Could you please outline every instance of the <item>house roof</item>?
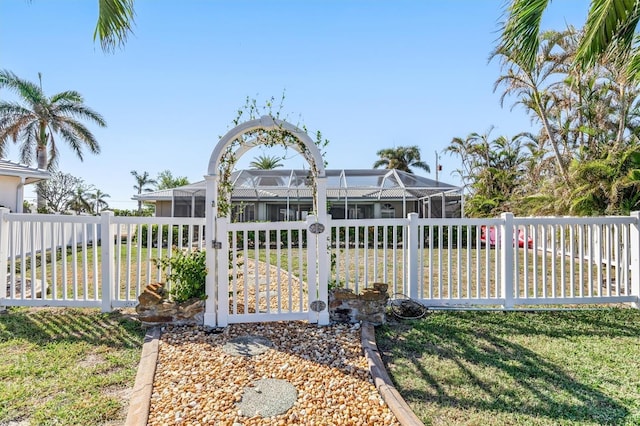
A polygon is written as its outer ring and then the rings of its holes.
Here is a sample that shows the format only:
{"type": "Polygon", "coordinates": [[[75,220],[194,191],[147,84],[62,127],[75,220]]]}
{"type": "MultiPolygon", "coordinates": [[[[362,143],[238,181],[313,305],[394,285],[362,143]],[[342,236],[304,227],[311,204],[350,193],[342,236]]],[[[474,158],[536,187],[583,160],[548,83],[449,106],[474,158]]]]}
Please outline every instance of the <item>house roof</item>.
{"type": "MultiPolygon", "coordinates": [[[[432,195],[447,193],[459,193],[461,188],[453,185],[394,169],[327,169],[326,173],[327,179],[327,198],[332,199],[380,199],[393,200],[426,198],[432,195]]],[[[309,170],[300,170],[271,169],[273,170],[243,170],[232,172],[231,179],[233,184],[232,199],[241,200],[261,200],[291,198],[311,198],[312,194],[308,184],[309,170]]],[[[152,201],[170,200],[179,197],[205,196],[205,180],[176,188],[133,195],[133,200],[152,201]]]]}
{"type": "Polygon", "coordinates": [[[33,183],[50,178],[51,176],[50,172],[42,169],[33,168],[26,165],[14,162],[8,160],[0,159],[0,176],[9,176],[25,178],[25,183],[28,184],[33,183]]]}

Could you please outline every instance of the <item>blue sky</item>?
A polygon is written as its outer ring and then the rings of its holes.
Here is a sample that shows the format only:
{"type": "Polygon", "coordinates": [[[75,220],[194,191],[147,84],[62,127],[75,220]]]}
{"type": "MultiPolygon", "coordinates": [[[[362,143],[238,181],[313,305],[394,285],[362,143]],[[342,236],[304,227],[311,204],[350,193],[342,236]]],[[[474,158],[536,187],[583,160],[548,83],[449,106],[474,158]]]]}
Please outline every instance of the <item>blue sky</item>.
{"type": "MultiPolygon", "coordinates": [[[[111,207],[135,209],[132,170],[147,171],[153,176],[166,169],[193,182],[203,179],[211,152],[220,137],[229,130],[238,110],[249,96],[261,102],[286,92],[283,113],[293,124],[305,124],[310,131],[320,130],[330,142],[325,152],[329,168],[371,168],[379,149],[416,144],[433,171],[425,176],[434,178],[435,156],[454,138],[496,127],[492,134],[511,136],[530,127],[530,120],[520,108],[511,109],[511,99],[502,108],[492,86],[500,74],[499,62],[487,61],[497,38],[504,5],[502,0],[416,1],[343,1],[325,0],[271,1],[137,0],[135,33],[123,49],[104,54],[92,37],[97,15],[97,0],[1,0],[0,5],[0,67],[34,82],[41,71],[44,90],[48,95],[73,88],[84,95],[85,103],[102,114],[109,124],[106,129],[91,127],[102,146],[101,155],[86,155],[83,163],[68,149],[62,147],[59,168],[110,194],[111,207]]],[[[564,29],[568,23],[581,28],[588,9],[588,0],[553,1],[542,24],[545,29],[564,29]]],[[[450,174],[459,166],[457,159],[441,154],[441,180],[459,185],[459,177],[450,174]]],[[[257,148],[246,154],[238,165],[245,168],[256,155],[281,153],[257,148]]],[[[298,169],[306,166],[301,158],[290,154],[285,166],[298,169]]],[[[10,147],[8,159],[18,161],[17,146],[10,147]]]]}

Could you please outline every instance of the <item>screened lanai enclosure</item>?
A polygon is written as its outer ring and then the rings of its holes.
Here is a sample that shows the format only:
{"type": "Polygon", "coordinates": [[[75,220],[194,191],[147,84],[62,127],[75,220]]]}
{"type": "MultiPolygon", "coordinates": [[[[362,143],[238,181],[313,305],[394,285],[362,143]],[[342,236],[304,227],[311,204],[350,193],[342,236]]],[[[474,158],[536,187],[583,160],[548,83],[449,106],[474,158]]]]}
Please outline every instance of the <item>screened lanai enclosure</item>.
{"type": "MultiPolygon", "coordinates": [[[[424,218],[458,218],[462,216],[462,188],[399,170],[374,169],[326,170],[328,212],[335,219],[406,218],[409,213],[417,213],[424,218]]],[[[304,220],[312,210],[312,189],[310,185],[310,172],[306,170],[286,170],[282,169],[262,170],[236,170],[232,175],[232,222],[268,221],[287,221],[304,220]]],[[[155,204],[157,217],[205,217],[205,180],[187,186],[135,195],[133,199],[155,204]]]]}

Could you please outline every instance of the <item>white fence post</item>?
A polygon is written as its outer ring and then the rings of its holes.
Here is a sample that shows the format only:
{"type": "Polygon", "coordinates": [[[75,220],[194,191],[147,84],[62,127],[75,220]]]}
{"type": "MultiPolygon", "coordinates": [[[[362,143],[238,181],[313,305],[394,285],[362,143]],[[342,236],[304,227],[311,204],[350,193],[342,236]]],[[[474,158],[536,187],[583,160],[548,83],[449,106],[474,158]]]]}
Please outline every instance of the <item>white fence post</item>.
{"type": "Polygon", "coordinates": [[[500,275],[501,295],[504,300],[503,309],[513,308],[514,304],[514,272],[513,268],[514,262],[514,247],[517,242],[514,238],[513,213],[502,213],[501,218],[503,221],[499,243],[500,255],[500,275]]]}
{"type": "Polygon", "coordinates": [[[112,299],[114,292],[114,249],[114,235],[111,224],[114,216],[112,211],[101,212],[101,228],[100,233],[102,253],[101,252],[102,274],[102,304],[101,308],[102,312],[112,312],[112,299]]]}
{"type": "Polygon", "coordinates": [[[631,303],[633,307],[640,309],[640,212],[636,211],[631,213],[631,217],[633,217],[634,221],[630,228],[631,259],[631,263],[630,267],[631,271],[631,295],[636,297],[635,302],[631,303]]]}
{"type": "MultiPolygon", "coordinates": [[[[210,175],[205,176],[206,185],[205,208],[205,215],[206,219],[205,226],[205,251],[207,272],[205,288],[206,298],[205,306],[204,323],[205,326],[214,327],[218,326],[217,309],[218,298],[221,297],[216,287],[218,283],[218,273],[216,253],[212,246],[214,241],[217,237],[218,230],[217,217],[217,189],[216,176],[210,175]]],[[[224,321],[227,321],[226,316],[224,321]]]]}
{"type": "Polygon", "coordinates": [[[419,264],[418,260],[419,246],[419,232],[418,221],[419,215],[416,213],[410,213],[408,216],[409,221],[407,238],[408,254],[407,274],[408,290],[408,296],[411,298],[420,298],[418,282],[419,272],[419,264]]]}
{"type": "Polygon", "coordinates": [[[329,311],[328,290],[328,283],[330,270],[330,266],[328,240],[328,235],[331,229],[330,220],[323,224],[324,228],[317,236],[318,281],[318,300],[323,301],[325,307],[322,311],[318,313],[318,325],[329,325],[330,321],[329,311]]]}
{"type": "Polygon", "coordinates": [[[9,233],[9,225],[6,216],[10,211],[8,208],[0,207],[0,292],[0,311],[4,310],[2,302],[6,295],[7,283],[7,264],[9,241],[10,236],[9,233]]]}
{"type": "MultiPolygon", "coordinates": [[[[307,274],[308,296],[308,300],[309,308],[312,302],[318,299],[318,288],[317,251],[318,247],[317,242],[319,234],[310,232],[310,226],[318,221],[315,215],[309,215],[306,220],[307,252],[307,274]]],[[[308,320],[311,323],[317,323],[319,320],[319,314],[310,309],[309,309],[308,314],[309,315],[308,320]]]]}
{"type": "MultiPolygon", "coordinates": [[[[207,294],[207,298],[206,313],[211,312],[211,309],[215,309],[218,327],[227,327],[229,319],[229,264],[229,228],[230,220],[228,216],[224,217],[213,218],[216,223],[215,236],[215,243],[216,247],[211,248],[215,256],[216,267],[213,276],[217,284],[215,285],[216,291],[212,294],[207,294]]],[[[256,245],[259,242],[258,232],[255,233],[256,245]]]]}

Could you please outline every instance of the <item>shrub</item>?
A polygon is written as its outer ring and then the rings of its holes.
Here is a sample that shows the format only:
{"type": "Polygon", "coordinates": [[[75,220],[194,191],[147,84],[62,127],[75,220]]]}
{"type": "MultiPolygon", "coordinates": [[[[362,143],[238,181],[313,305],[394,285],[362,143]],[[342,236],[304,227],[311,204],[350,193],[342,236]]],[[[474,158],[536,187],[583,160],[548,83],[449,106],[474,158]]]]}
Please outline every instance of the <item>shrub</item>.
{"type": "Polygon", "coordinates": [[[204,250],[198,250],[188,253],[186,253],[174,247],[172,252],[172,256],[154,260],[157,264],[161,266],[167,277],[167,281],[171,284],[170,296],[173,301],[180,303],[193,298],[204,299],[206,298],[205,286],[207,273],[206,264],[206,255],[204,250]]]}

